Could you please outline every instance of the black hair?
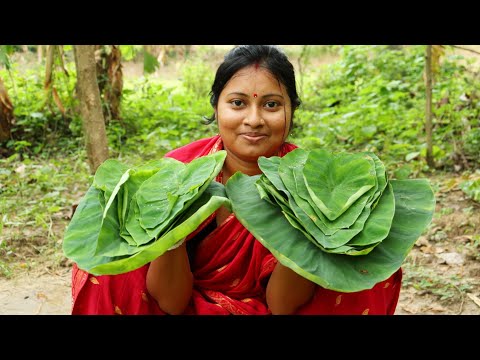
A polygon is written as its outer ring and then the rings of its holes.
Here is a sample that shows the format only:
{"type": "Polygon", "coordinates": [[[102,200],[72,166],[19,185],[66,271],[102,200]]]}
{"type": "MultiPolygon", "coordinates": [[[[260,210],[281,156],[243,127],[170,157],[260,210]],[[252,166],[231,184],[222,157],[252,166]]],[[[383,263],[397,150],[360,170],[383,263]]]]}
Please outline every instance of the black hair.
{"type": "MultiPolygon", "coordinates": [[[[213,108],[216,108],[221,92],[234,74],[241,69],[256,64],[266,69],[281,83],[285,86],[288,95],[291,101],[292,113],[292,117],[289,132],[293,129],[293,116],[294,112],[299,106],[301,102],[297,92],[294,68],[285,53],[279,47],[272,45],[241,45],[233,48],[225,55],[224,60],[217,69],[214,81],[211,88],[210,95],[210,102],[213,108]]],[[[215,120],[215,113],[209,118],[205,118],[207,125],[215,120]]]]}

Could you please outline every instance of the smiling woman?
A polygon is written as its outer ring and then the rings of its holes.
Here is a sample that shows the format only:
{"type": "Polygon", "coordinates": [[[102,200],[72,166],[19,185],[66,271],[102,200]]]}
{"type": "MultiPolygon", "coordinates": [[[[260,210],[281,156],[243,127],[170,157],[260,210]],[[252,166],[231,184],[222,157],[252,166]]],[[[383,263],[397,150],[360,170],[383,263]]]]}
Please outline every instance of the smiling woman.
{"type": "MultiPolygon", "coordinates": [[[[246,315],[287,314],[394,314],[400,290],[401,269],[369,290],[351,293],[341,293],[323,288],[280,263],[239,221],[226,207],[220,207],[181,243],[140,268],[123,274],[95,276],[74,266],[72,277],[73,314],[242,314],[246,315]]],[[[210,99],[214,112],[209,120],[218,122],[219,135],[199,140],[170,152],[166,156],[188,163],[198,158],[226,150],[226,159],[214,181],[225,184],[236,172],[251,176],[262,174],[258,161],[260,157],[282,157],[298,147],[285,141],[292,128],[295,111],[301,103],[297,93],[293,66],[280,48],[266,45],[236,46],[227,53],[215,76],[210,99]]]]}
{"type": "Polygon", "coordinates": [[[237,72],[226,85],[220,95],[217,107],[215,112],[220,134],[223,140],[225,149],[229,155],[226,167],[235,169],[242,164],[247,166],[253,163],[255,172],[258,173],[257,160],[259,156],[269,157],[276,154],[287,136],[291,120],[291,104],[284,85],[278,82],[268,70],[252,65],[237,72]]]}

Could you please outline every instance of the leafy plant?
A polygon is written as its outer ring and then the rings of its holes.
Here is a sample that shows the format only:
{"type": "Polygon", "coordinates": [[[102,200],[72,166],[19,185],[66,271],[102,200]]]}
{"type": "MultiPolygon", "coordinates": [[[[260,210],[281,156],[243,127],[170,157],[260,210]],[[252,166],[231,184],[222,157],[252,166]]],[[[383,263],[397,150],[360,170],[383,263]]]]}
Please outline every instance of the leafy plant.
{"type": "Polygon", "coordinates": [[[423,266],[414,265],[407,261],[405,264],[404,276],[402,281],[404,287],[412,287],[425,294],[431,294],[437,296],[440,300],[448,302],[460,303],[464,295],[472,290],[473,284],[463,277],[459,277],[458,275],[451,275],[447,277],[443,274],[439,275],[433,269],[423,266]]]}
{"type": "MultiPolygon", "coordinates": [[[[304,148],[327,147],[332,150],[371,151],[382,155],[390,171],[409,163],[416,172],[422,168],[426,151],[424,128],[425,88],[422,76],[424,65],[424,46],[405,46],[395,49],[385,46],[341,46],[339,61],[310,72],[304,81],[303,102],[295,116],[294,142],[304,148]],[[407,155],[416,153],[420,155],[406,161],[407,155]]],[[[459,165],[465,168],[475,166],[479,160],[478,152],[479,100],[479,83],[475,79],[475,73],[469,71],[463,63],[463,58],[449,53],[449,48],[440,65],[433,88],[433,133],[434,159],[439,168],[449,169],[459,165]]]]}
{"type": "Polygon", "coordinates": [[[198,158],[185,165],[180,161],[170,158],[164,158],[131,168],[115,160],[107,160],[97,170],[93,183],[79,205],[65,233],[63,248],[66,256],[77,263],[79,267],[95,275],[124,273],[138,268],[153,260],[190,234],[211,214],[219,207],[223,205],[229,206],[229,201],[224,194],[223,184],[212,182],[221,169],[226,156],[226,151],[220,151],[213,154],[198,158]]]}
{"type": "Polygon", "coordinates": [[[480,202],[480,176],[478,177],[474,177],[468,180],[464,181],[459,184],[460,189],[471,198],[475,201],[480,202]]]}
{"type": "Polygon", "coordinates": [[[259,166],[264,174],[255,176],[248,176],[238,173],[231,177],[226,185],[227,194],[232,203],[232,208],[240,222],[266,247],[270,250],[281,263],[308,279],[328,289],[346,292],[361,291],[372,287],[398,270],[412,246],[429,224],[433,215],[435,204],[434,194],[426,179],[395,180],[388,181],[383,163],[372,153],[331,153],[322,149],[311,150],[295,149],[283,157],[259,158],[259,166]]]}

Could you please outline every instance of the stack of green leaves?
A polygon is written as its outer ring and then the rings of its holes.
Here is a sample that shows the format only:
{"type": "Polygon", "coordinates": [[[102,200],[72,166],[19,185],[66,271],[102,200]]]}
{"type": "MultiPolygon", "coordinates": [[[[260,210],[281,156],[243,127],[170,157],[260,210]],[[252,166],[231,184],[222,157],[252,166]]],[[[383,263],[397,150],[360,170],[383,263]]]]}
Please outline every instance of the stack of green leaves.
{"type": "Polygon", "coordinates": [[[64,236],[63,247],[65,256],[77,263],[78,267],[94,275],[119,274],[134,270],[155,259],[195,230],[199,225],[222,205],[230,207],[230,202],[226,196],[224,186],[220,183],[213,181],[220,171],[227,153],[224,150],[196,159],[186,164],[172,158],[164,158],[131,168],[114,159],[106,160],[96,171],[93,183],[79,204],[64,236]]]}
{"type": "Polygon", "coordinates": [[[238,173],[231,177],[226,185],[226,191],[238,220],[267,248],[274,254],[279,261],[299,274],[325,288],[345,292],[359,291],[371,288],[378,282],[386,279],[398,270],[412,246],[431,221],[435,205],[433,191],[426,179],[388,180],[384,163],[372,152],[346,153],[332,153],[324,149],[305,150],[297,148],[283,157],[260,157],[258,162],[263,174],[251,177],[238,173]]]}

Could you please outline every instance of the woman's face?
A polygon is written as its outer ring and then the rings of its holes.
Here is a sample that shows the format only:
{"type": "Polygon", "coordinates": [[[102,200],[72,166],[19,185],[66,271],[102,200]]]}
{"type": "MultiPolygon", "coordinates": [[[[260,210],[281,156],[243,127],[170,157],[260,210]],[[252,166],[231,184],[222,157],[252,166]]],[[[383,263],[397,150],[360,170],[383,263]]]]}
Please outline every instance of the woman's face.
{"type": "Polygon", "coordinates": [[[284,85],[275,79],[265,68],[252,66],[241,69],[234,74],[220,94],[216,112],[219,130],[224,146],[229,156],[233,156],[242,161],[251,162],[257,162],[259,156],[274,157],[287,136],[291,121],[291,103],[284,85]]]}

